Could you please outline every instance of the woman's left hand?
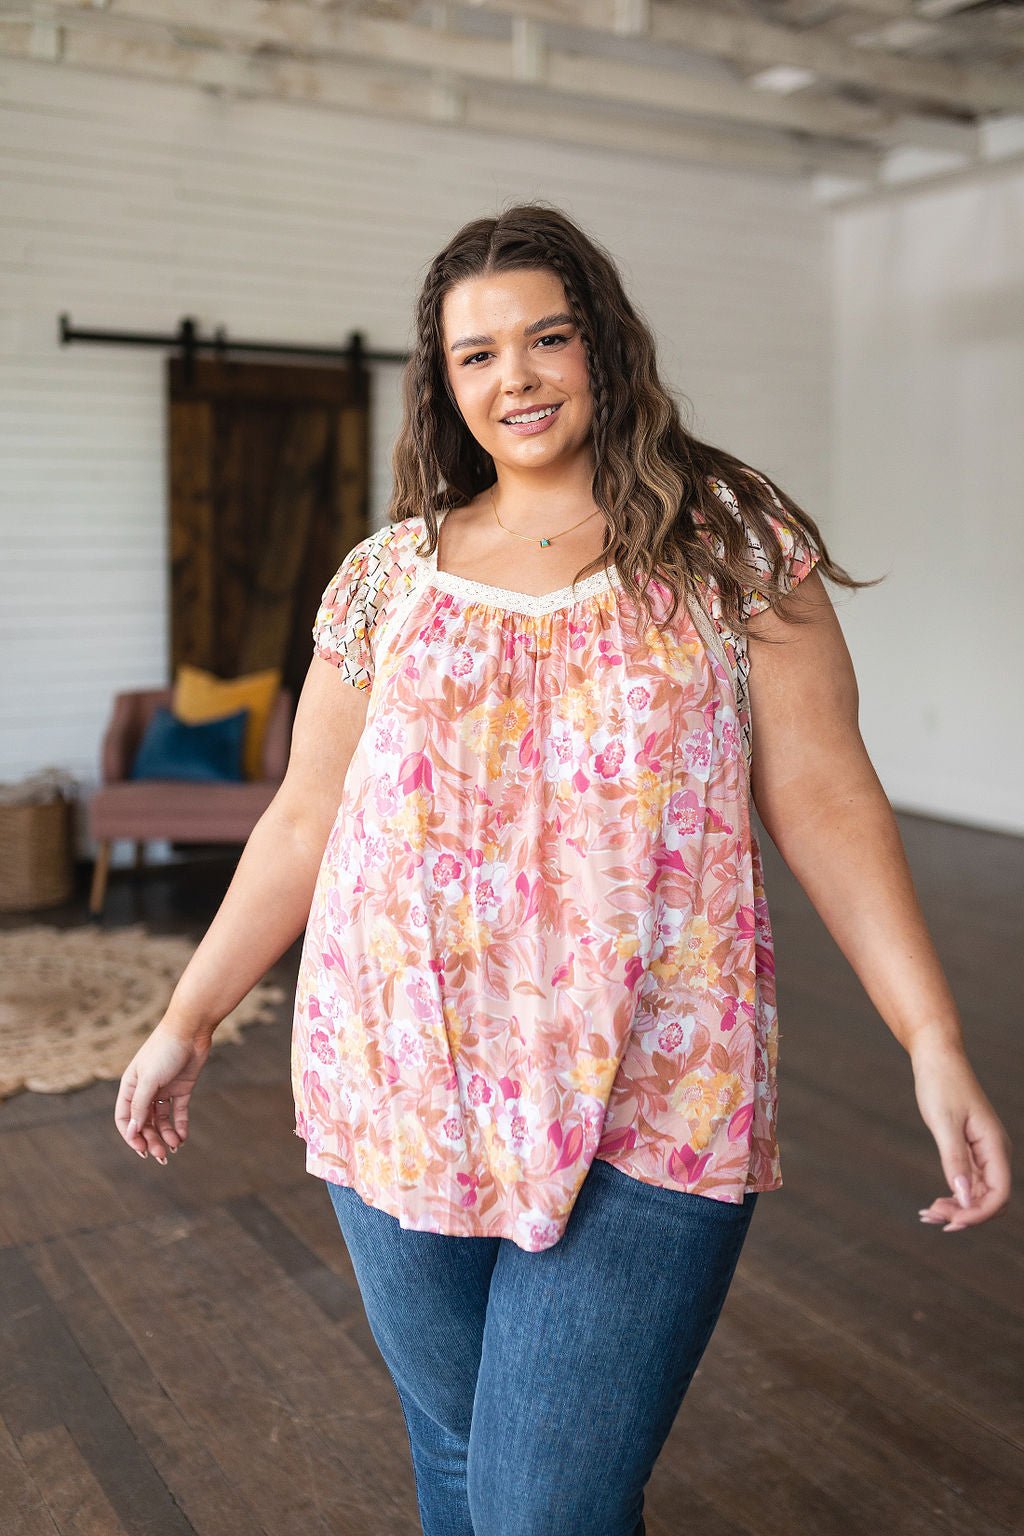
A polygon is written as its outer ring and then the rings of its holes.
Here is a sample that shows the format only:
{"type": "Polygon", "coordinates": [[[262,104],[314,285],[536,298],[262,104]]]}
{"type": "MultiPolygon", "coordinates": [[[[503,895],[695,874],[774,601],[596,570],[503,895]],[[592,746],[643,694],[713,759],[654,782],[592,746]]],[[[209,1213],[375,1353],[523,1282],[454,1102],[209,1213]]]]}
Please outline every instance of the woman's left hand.
{"type": "Polygon", "coordinates": [[[922,1116],[937,1143],[944,1175],[954,1196],[940,1196],[919,1213],[922,1221],[933,1224],[944,1223],[943,1231],[957,1231],[977,1225],[1002,1212],[1010,1199],[1010,1138],[982,1089],[963,1051],[946,1046],[930,1046],[924,1042],[911,1052],[917,1102],[922,1116]]]}

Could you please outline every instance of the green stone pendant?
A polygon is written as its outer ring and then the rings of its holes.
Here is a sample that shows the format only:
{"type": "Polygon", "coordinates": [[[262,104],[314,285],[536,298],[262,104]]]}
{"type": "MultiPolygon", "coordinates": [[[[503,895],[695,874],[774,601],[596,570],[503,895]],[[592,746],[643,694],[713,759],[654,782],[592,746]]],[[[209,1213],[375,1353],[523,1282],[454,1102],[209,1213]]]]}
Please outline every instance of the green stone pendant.
{"type": "Polygon", "coordinates": [[[551,541],[548,539],[541,539],[540,542],[541,547],[548,547],[551,541]]]}

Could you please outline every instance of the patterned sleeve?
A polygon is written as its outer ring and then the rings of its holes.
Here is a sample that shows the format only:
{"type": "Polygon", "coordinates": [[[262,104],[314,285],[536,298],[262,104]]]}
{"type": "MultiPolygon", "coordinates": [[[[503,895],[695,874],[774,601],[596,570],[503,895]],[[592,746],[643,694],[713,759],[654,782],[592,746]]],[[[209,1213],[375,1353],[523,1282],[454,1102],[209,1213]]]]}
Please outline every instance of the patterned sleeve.
{"type": "MultiPolygon", "coordinates": [[[[780,517],[765,514],[784,552],[785,562],[782,573],[782,583],[787,591],[792,590],[813,568],[820,557],[820,552],[801,534],[785,522],[785,510],[775,493],[763,478],[758,475],[778,509],[780,517]]],[[[751,563],[755,571],[770,575],[771,561],[764,545],[750,525],[744,519],[744,530],[751,563]]],[[[768,597],[753,586],[743,591],[742,612],[747,619],[767,609],[770,605],[768,597]]],[[[722,480],[713,481],[713,488],[738,518],[740,513],[735,494],[722,480]]]]}
{"type": "Polygon", "coordinates": [[[370,579],[371,558],[370,539],[364,539],[350,551],[324,591],[312,630],[315,654],[338,667],[344,679],[357,688],[368,689],[373,679],[372,631],[375,616],[374,593],[370,579]]]}

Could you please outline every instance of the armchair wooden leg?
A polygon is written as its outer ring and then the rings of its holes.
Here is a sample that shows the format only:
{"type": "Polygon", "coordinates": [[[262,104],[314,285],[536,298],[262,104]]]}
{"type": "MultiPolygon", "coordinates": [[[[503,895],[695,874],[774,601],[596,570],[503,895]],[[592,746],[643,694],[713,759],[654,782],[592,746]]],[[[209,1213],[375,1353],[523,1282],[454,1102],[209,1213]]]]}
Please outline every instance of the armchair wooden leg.
{"type": "Polygon", "coordinates": [[[111,856],[111,840],[103,840],[99,842],[93,874],[89,904],[90,915],[99,915],[102,911],[104,903],[111,856]]]}

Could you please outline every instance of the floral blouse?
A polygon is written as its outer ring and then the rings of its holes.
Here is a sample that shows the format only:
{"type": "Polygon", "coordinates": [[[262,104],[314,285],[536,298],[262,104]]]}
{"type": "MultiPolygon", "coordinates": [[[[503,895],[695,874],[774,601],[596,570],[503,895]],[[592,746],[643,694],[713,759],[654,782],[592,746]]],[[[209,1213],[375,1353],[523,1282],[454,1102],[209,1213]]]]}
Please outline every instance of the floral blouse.
{"type": "MultiPolygon", "coordinates": [[[[749,725],[745,646],[724,624],[716,592],[707,603],[737,666],[730,676],[705,647],[683,603],[664,639],[629,599],[613,566],[539,598],[457,577],[420,554],[426,520],[413,518],[381,528],[353,547],[326,589],[313,629],[315,651],[369,696],[365,726],[352,757],[314,890],[296,989],[292,1051],[296,1124],[310,1173],[344,1185],[412,1230],[509,1238],[526,1251],[540,1251],[558,1242],[594,1156],[647,1183],[734,1203],[782,1184],[777,1139],[777,1036],[772,935],[742,758],[749,725]]],[[[818,556],[777,522],[794,586],[818,556]]],[[[670,607],[668,590],[655,580],[649,590],[660,618],[670,607]]],[[[766,552],[747,529],[755,569],[769,570],[766,552]]],[[[760,612],[768,600],[751,589],[744,612],[760,612]]],[[[719,480],[714,489],[738,516],[734,494],[719,480]]]]}

